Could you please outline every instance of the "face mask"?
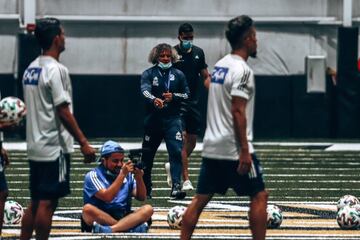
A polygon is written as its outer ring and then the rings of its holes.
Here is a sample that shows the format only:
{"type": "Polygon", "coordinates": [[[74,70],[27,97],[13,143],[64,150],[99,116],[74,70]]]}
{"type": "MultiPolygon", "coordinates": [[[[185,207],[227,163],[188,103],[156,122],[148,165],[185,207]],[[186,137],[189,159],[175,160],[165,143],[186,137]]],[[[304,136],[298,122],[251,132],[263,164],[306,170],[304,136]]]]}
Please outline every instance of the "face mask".
{"type": "Polygon", "coordinates": [[[172,63],[171,62],[167,63],[165,63],[159,62],[158,65],[160,68],[165,70],[166,69],[170,68],[172,65],[172,63]]]}
{"type": "Polygon", "coordinates": [[[192,47],[193,43],[192,40],[182,40],[181,43],[183,49],[188,50],[192,47]]]}

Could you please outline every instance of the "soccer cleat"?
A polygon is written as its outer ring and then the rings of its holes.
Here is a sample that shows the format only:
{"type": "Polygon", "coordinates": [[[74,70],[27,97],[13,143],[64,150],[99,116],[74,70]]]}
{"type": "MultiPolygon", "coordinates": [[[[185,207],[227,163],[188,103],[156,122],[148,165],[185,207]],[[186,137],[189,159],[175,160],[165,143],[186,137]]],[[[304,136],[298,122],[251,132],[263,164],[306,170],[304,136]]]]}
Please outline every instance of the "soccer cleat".
{"type": "Polygon", "coordinates": [[[144,233],[148,232],[149,227],[147,223],[146,222],[144,223],[139,225],[133,228],[129,229],[129,232],[134,233],[144,233]]]}
{"type": "Polygon", "coordinates": [[[185,198],[186,196],[186,192],[182,191],[181,188],[180,184],[176,183],[178,184],[174,184],[171,191],[170,198],[171,199],[175,199],[180,200],[185,198]]]}
{"type": "Polygon", "coordinates": [[[195,190],[194,189],[194,188],[190,180],[187,180],[183,182],[182,190],[185,191],[195,190]]]}
{"type": "Polygon", "coordinates": [[[112,233],[112,230],[110,226],[105,226],[100,224],[95,221],[93,223],[92,232],[95,233],[112,233]]]}
{"type": "Polygon", "coordinates": [[[172,187],[172,180],[170,170],[170,163],[165,163],[165,168],[167,175],[167,183],[169,187],[172,187]]]}

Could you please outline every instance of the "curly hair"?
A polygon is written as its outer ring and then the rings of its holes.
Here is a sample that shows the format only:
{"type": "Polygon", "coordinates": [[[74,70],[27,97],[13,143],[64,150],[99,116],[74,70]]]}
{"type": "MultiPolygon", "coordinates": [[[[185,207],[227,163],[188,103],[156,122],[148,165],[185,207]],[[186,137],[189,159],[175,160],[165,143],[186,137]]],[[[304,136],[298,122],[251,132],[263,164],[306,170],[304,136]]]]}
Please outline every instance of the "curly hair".
{"type": "Polygon", "coordinates": [[[165,43],[161,43],[161,44],[156,45],[151,51],[148,58],[148,61],[154,65],[158,63],[158,61],[160,54],[164,51],[170,51],[171,53],[171,62],[173,63],[178,60],[178,55],[175,49],[170,45],[165,43]]]}

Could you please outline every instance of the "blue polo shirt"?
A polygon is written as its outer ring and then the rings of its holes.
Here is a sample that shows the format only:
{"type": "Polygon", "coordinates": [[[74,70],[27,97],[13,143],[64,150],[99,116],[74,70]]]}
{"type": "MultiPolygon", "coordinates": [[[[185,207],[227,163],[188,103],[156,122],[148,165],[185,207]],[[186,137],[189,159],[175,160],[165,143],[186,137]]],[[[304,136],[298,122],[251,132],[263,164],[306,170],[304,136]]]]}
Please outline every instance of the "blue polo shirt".
{"type": "Polygon", "coordinates": [[[121,210],[126,212],[130,211],[131,206],[132,192],[136,187],[136,182],[133,176],[133,174],[129,173],[124,180],[123,184],[114,199],[109,203],[107,203],[97,198],[96,198],[95,194],[100,190],[109,188],[112,183],[114,182],[115,178],[106,174],[107,169],[101,164],[86,174],[84,182],[84,189],[83,193],[84,205],[88,203],[93,205],[106,212],[110,213],[114,210],[115,211],[121,210]]]}

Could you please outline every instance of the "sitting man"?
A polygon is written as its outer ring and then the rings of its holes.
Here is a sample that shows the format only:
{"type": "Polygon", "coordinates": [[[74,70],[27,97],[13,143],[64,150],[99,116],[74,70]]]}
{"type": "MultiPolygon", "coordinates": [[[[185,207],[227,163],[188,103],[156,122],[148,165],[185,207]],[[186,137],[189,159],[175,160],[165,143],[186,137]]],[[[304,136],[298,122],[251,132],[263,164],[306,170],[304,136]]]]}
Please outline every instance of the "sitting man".
{"type": "Polygon", "coordinates": [[[147,221],[151,221],[151,217],[153,213],[153,209],[151,205],[145,205],[134,211],[131,211],[131,200],[133,196],[140,201],[146,200],[146,188],[142,178],[143,174],[143,170],[136,168],[130,160],[124,163],[124,149],[116,142],[109,140],[100,148],[100,158],[101,164],[86,174],[84,184],[84,206],[82,211],[81,224],[81,228],[82,232],[106,233],[123,232],[147,232],[149,227],[147,221]]]}

